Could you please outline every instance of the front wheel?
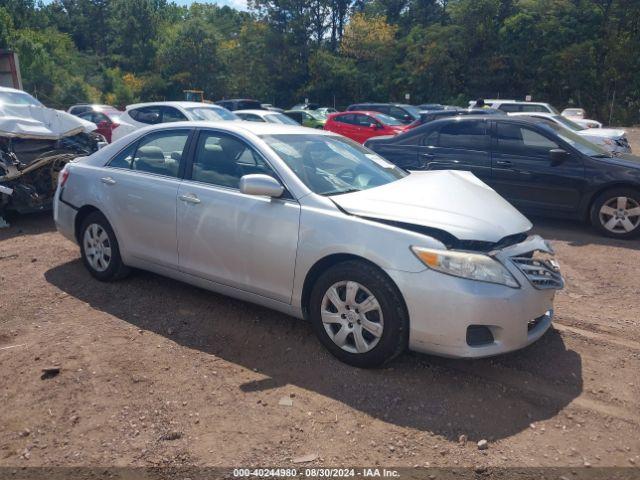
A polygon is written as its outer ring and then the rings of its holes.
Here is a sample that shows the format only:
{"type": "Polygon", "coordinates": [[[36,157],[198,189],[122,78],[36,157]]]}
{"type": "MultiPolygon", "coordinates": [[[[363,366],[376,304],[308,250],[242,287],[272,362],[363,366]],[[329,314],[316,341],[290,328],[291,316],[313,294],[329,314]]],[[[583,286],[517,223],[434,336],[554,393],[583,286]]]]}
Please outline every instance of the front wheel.
{"type": "Polygon", "coordinates": [[[362,368],[377,367],[389,361],[401,353],[406,347],[408,338],[409,320],[403,300],[396,286],[379,268],[362,261],[349,261],[333,266],[322,274],[314,286],[310,298],[310,317],[316,334],[321,342],[332,354],[345,363],[362,368]]]}
{"type": "Polygon", "coordinates": [[[590,213],[592,225],[598,230],[605,235],[613,238],[628,239],[637,237],[640,233],[640,192],[629,188],[618,188],[606,191],[601,194],[595,199],[590,213]]]}

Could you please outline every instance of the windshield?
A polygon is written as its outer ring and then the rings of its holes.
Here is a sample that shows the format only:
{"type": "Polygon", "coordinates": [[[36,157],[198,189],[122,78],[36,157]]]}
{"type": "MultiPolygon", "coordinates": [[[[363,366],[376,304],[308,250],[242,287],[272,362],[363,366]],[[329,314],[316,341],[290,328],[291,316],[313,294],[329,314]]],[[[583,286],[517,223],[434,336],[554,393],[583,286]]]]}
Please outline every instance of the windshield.
{"type": "Polygon", "coordinates": [[[386,184],[404,177],[408,174],[352,140],[340,136],[312,134],[277,134],[260,136],[289,167],[307,187],[317,194],[324,195],[332,195],[363,190],[386,184]]]}
{"type": "Polygon", "coordinates": [[[375,118],[381,122],[386,125],[393,126],[403,126],[404,124],[400,121],[397,119],[385,114],[379,113],[377,113],[373,115],[375,118]]]}
{"type": "Polygon", "coordinates": [[[284,124],[295,125],[299,125],[299,123],[294,120],[286,115],[279,113],[274,113],[272,114],[264,115],[264,118],[270,123],[284,124]]]}
{"type": "Polygon", "coordinates": [[[559,123],[563,125],[567,128],[574,131],[579,131],[586,130],[586,128],[581,126],[578,124],[560,115],[554,115],[554,120],[559,123]]]}
{"type": "Polygon", "coordinates": [[[552,131],[556,134],[563,140],[582,153],[589,156],[598,157],[611,157],[611,154],[603,148],[591,142],[584,137],[575,133],[572,131],[555,123],[545,123],[539,125],[542,127],[552,131]]]}
{"type": "Polygon", "coordinates": [[[0,92],[0,105],[28,105],[40,107],[44,106],[43,104],[33,97],[25,92],[0,92]]]}
{"type": "Polygon", "coordinates": [[[222,108],[208,107],[196,107],[187,109],[192,115],[194,120],[218,121],[225,120],[240,120],[237,116],[231,112],[227,110],[222,108]]]}
{"type": "Polygon", "coordinates": [[[420,116],[420,109],[417,107],[410,105],[402,105],[402,109],[403,108],[409,112],[414,118],[414,119],[418,119],[420,116]]]}

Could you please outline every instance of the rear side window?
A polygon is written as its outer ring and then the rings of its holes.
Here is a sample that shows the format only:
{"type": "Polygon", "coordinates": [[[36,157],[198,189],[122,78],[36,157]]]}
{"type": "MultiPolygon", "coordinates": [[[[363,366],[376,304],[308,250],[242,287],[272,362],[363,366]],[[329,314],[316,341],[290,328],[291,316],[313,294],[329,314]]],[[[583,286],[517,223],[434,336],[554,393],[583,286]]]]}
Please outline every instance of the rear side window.
{"type": "Polygon", "coordinates": [[[548,157],[549,150],[559,148],[558,144],[541,134],[527,127],[505,123],[498,123],[497,128],[497,139],[498,141],[497,150],[502,153],[525,156],[537,156],[548,157]]]}
{"type": "Polygon", "coordinates": [[[173,107],[169,107],[165,106],[166,107],[162,107],[162,122],[165,123],[180,121],[184,121],[188,118],[184,115],[177,109],[173,107]]]}
{"type": "Polygon", "coordinates": [[[515,104],[502,104],[497,108],[505,112],[517,112],[521,111],[519,105],[515,104]]]}
{"type": "Polygon", "coordinates": [[[143,107],[135,109],[129,110],[129,116],[138,122],[148,124],[157,124],[162,122],[162,118],[161,109],[159,106],[152,106],[148,107],[143,107]]]}
{"type": "Polygon", "coordinates": [[[259,116],[254,114],[244,113],[238,113],[237,115],[241,118],[246,121],[261,122],[265,122],[265,120],[259,116]]]}
{"type": "Polygon", "coordinates": [[[171,177],[178,177],[179,169],[189,134],[190,130],[167,130],[146,135],[137,142],[129,146],[115,156],[109,163],[108,167],[131,169],[142,172],[171,177]]]}
{"type": "Polygon", "coordinates": [[[452,122],[441,127],[439,133],[439,137],[438,146],[442,148],[454,148],[470,150],[484,150],[488,148],[489,144],[489,138],[486,126],[486,122],[480,121],[466,121],[462,122],[452,122]]]}
{"type": "Polygon", "coordinates": [[[548,109],[541,105],[527,104],[523,105],[521,105],[521,111],[524,112],[547,112],[548,114],[548,109]]]}

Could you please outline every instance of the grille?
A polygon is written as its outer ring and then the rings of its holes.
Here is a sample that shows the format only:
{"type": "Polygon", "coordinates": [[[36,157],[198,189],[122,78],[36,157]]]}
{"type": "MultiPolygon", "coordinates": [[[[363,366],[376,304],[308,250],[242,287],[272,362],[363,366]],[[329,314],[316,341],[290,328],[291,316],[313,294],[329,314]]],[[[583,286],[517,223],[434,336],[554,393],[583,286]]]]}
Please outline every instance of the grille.
{"type": "Polygon", "coordinates": [[[529,255],[514,257],[510,258],[517,267],[526,277],[533,286],[538,289],[561,289],[564,284],[562,277],[557,267],[549,260],[538,258],[537,259],[532,251],[529,255]]]}

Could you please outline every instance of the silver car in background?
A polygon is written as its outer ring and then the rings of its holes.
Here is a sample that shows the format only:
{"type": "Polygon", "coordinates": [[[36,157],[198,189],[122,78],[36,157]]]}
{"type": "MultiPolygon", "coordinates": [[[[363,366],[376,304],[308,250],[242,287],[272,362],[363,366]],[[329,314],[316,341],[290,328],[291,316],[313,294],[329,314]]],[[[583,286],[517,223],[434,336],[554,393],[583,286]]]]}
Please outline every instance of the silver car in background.
{"type": "Polygon", "coordinates": [[[106,282],[124,277],[131,267],[144,269],[310,320],[321,342],[340,360],[359,367],[379,366],[406,349],[455,357],[483,357],[522,348],[540,338],[551,325],[554,293],[564,285],[548,243],[537,236],[526,235],[532,224],[494,191],[467,171],[437,171],[408,174],[355,142],[335,134],[302,127],[246,122],[180,122],[142,129],[77,162],[70,163],[61,174],[55,200],[54,217],[60,233],[80,245],[82,260],[93,277],[106,282]]]}

